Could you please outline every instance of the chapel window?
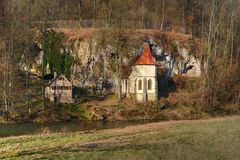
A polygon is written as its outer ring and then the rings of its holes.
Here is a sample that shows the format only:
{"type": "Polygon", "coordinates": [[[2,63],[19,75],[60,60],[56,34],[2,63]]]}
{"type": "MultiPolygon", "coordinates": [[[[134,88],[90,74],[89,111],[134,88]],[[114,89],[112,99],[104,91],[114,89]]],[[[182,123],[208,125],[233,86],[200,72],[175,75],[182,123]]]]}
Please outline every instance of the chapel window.
{"type": "Polygon", "coordinates": [[[138,90],[142,90],[142,80],[138,80],[138,90]]]}
{"type": "Polygon", "coordinates": [[[148,81],[148,90],[152,90],[152,80],[150,78],[148,81]]]}

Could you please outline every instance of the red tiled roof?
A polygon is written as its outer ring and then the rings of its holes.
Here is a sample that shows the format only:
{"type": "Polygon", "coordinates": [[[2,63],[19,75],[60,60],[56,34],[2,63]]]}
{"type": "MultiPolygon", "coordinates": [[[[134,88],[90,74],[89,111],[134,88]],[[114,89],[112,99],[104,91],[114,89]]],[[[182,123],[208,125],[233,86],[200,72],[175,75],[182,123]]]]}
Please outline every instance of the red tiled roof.
{"type": "Polygon", "coordinates": [[[144,50],[143,52],[138,58],[135,63],[135,65],[154,65],[153,57],[152,57],[149,45],[147,44],[144,45],[144,50]]]}

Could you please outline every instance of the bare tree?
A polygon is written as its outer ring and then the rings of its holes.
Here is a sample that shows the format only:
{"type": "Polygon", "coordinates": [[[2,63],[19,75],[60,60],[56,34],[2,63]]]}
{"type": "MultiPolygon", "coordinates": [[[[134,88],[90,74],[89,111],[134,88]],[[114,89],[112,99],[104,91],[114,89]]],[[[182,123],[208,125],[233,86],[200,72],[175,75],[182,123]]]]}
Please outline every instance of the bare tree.
{"type": "Polygon", "coordinates": [[[161,18],[162,16],[161,22],[161,26],[160,28],[163,32],[165,20],[166,4],[166,1],[164,0],[162,0],[162,13],[161,18]]]}

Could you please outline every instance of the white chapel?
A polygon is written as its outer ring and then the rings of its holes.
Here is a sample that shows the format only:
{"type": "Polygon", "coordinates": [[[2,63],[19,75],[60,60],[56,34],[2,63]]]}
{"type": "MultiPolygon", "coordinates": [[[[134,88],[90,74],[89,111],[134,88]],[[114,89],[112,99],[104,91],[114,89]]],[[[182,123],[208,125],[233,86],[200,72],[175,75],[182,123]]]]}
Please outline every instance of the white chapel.
{"type": "Polygon", "coordinates": [[[131,98],[136,100],[138,102],[156,101],[158,93],[157,92],[157,72],[155,63],[151,53],[150,46],[147,44],[145,44],[143,53],[137,58],[132,67],[132,72],[128,78],[129,79],[123,79],[121,83],[122,83],[122,93],[126,95],[127,98],[131,98]]]}

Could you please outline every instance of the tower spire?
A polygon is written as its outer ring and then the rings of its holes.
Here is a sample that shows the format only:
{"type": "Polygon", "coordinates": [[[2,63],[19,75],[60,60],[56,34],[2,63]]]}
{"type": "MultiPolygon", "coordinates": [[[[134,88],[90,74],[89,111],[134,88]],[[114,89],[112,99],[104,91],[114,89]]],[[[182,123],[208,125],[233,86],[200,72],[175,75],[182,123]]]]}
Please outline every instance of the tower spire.
{"type": "Polygon", "coordinates": [[[155,64],[153,58],[151,54],[150,47],[148,44],[144,44],[144,49],[143,53],[139,56],[135,63],[135,65],[153,65],[155,64]]]}

